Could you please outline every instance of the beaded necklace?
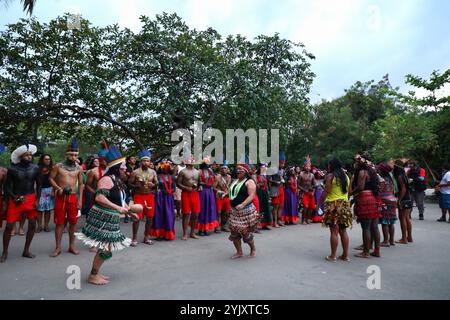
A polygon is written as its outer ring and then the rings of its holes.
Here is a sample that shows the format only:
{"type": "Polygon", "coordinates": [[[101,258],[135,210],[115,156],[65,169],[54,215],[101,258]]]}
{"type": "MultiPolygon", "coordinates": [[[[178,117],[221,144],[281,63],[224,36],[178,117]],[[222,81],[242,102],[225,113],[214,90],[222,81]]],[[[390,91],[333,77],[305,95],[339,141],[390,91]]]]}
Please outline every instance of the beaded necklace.
{"type": "Polygon", "coordinates": [[[233,182],[229,191],[229,194],[230,200],[234,200],[238,195],[240,191],[240,190],[247,180],[248,179],[245,179],[238,183],[239,180],[236,180],[233,182]]]}

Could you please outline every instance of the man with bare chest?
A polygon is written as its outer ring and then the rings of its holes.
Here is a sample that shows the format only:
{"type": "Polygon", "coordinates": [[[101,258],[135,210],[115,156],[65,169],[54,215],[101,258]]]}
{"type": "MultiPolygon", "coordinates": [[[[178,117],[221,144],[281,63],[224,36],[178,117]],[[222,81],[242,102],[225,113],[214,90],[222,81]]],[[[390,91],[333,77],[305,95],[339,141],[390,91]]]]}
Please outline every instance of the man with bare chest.
{"type": "Polygon", "coordinates": [[[228,193],[232,180],[227,163],[225,162],[215,176],[214,183],[214,188],[216,197],[217,217],[219,225],[216,229],[215,232],[219,233],[220,231],[229,232],[229,231],[226,227],[226,225],[231,209],[230,199],[228,193]]]}
{"type": "Polygon", "coordinates": [[[194,239],[198,239],[195,233],[195,229],[197,225],[198,217],[200,213],[200,199],[198,190],[200,175],[199,171],[194,168],[194,159],[191,155],[190,159],[185,162],[186,168],[179,173],[177,180],[177,185],[182,191],[181,198],[183,219],[182,217],[183,233],[182,240],[187,240],[187,228],[190,220],[191,228],[190,233],[190,237],[194,239]]]}
{"type": "Polygon", "coordinates": [[[156,171],[152,169],[151,154],[148,150],[141,150],[139,153],[141,164],[139,168],[133,171],[128,181],[129,186],[133,189],[133,198],[134,204],[138,204],[142,205],[144,209],[139,215],[139,220],[133,221],[133,236],[131,246],[136,247],[138,242],[137,237],[140,221],[144,216],[146,217],[144,238],[143,242],[150,245],[154,243],[150,239],[150,233],[155,211],[155,204],[154,195],[156,191],[157,179],[156,171]]]}
{"type": "Polygon", "coordinates": [[[11,155],[12,166],[8,169],[4,190],[8,199],[7,220],[7,224],[3,234],[3,253],[0,262],[5,262],[8,256],[8,251],[12,230],[16,222],[21,220],[24,214],[28,220],[28,230],[24,250],[22,256],[28,258],[33,258],[35,257],[29,250],[35,232],[36,224],[36,219],[38,215],[37,208],[41,192],[40,171],[38,166],[32,163],[32,157],[37,151],[36,146],[27,144],[16,149],[11,155]]]}
{"type": "Polygon", "coordinates": [[[55,200],[54,219],[56,227],[55,232],[56,247],[50,256],[57,257],[61,252],[61,241],[65,223],[69,222],[69,252],[77,256],[79,253],[75,246],[75,235],[78,216],[78,211],[82,206],[83,184],[82,167],[76,163],[79,151],[77,140],[73,139],[66,152],[66,158],[65,162],[55,165],[50,173],[49,180],[55,191],[55,200]],[[77,197],[77,185],[78,183],[79,197],[77,197]]]}
{"type": "Polygon", "coordinates": [[[302,203],[303,209],[302,220],[302,224],[305,225],[310,223],[309,218],[310,220],[312,212],[315,206],[314,189],[314,175],[311,171],[311,163],[308,155],[305,162],[304,169],[300,174],[300,184],[299,186],[302,193],[302,203]]]}

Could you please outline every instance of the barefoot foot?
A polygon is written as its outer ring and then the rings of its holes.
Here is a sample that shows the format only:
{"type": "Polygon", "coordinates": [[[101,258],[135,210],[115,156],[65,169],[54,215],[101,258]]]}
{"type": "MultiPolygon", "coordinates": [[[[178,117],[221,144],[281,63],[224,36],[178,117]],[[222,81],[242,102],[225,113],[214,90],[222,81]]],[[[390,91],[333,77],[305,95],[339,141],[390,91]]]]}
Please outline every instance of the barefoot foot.
{"type": "Polygon", "coordinates": [[[191,238],[195,239],[199,239],[197,235],[195,234],[191,234],[190,237],[191,238]]]}
{"type": "Polygon", "coordinates": [[[60,255],[61,253],[61,249],[58,248],[54,250],[50,255],[50,257],[56,257],[60,255]]]}
{"type": "Polygon", "coordinates": [[[74,255],[78,255],[81,253],[75,248],[69,248],[68,252],[74,254],[74,255]]]}
{"type": "Polygon", "coordinates": [[[22,257],[31,258],[29,259],[35,258],[35,255],[30,253],[31,252],[24,252],[22,255],[22,257]]]}
{"type": "Polygon", "coordinates": [[[234,255],[230,258],[233,260],[238,259],[243,257],[243,254],[238,254],[238,253],[234,255]]]}
{"type": "Polygon", "coordinates": [[[88,279],[88,282],[95,285],[105,285],[105,284],[109,283],[109,281],[105,279],[100,275],[96,274],[98,275],[90,275],[88,279]]]}
{"type": "Polygon", "coordinates": [[[181,239],[181,240],[186,241],[187,240],[187,236],[185,235],[183,235],[181,239]]]}
{"type": "Polygon", "coordinates": [[[3,254],[0,260],[0,263],[4,263],[7,259],[7,254],[3,254]]]}

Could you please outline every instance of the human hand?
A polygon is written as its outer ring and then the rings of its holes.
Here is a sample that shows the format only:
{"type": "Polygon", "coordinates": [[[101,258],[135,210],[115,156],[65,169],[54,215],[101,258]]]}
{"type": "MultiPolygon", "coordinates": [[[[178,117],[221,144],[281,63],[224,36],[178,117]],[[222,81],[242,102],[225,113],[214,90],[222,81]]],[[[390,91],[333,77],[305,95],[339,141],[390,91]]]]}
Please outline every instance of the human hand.
{"type": "Polygon", "coordinates": [[[121,214],[128,214],[129,210],[129,208],[121,207],[119,207],[117,211],[121,214]]]}

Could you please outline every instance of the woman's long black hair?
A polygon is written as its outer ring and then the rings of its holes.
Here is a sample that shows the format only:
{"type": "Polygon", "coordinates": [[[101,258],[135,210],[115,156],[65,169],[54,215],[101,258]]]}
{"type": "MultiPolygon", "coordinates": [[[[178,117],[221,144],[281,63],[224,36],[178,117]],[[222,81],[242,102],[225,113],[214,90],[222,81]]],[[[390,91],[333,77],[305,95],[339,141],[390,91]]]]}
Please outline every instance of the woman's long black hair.
{"type": "Polygon", "coordinates": [[[114,176],[113,180],[118,187],[123,190],[125,189],[125,185],[122,179],[120,171],[121,163],[119,163],[109,168],[105,176],[114,176]]]}
{"type": "MultiPolygon", "coordinates": [[[[380,191],[379,181],[377,173],[375,170],[365,164],[361,163],[360,162],[359,168],[355,169],[353,184],[353,188],[356,189],[358,185],[358,180],[359,174],[361,170],[365,170],[367,171],[370,178],[370,181],[365,183],[369,185],[369,186],[375,196],[378,196],[380,191]]],[[[365,158],[370,161],[367,156],[365,158]]]]}
{"type": "Polygon", "coordinates": [[[38,165],[41,170],[44,166],[44,158],[48,156],[50,158],[50,162],[49,169],[51,171],[53,167],[53,160],[51,155],[47,154],[42,154],[39,159],[38,164],[38,165]]]}
{"type": "Polygon", "coordinates": [[[328,164],[330,168],[330,170],[333,175],[337,180],[340,186],[343,193],[347,193],[348,191],[348,185],[347,176],[342,167],[342,164],[340,160],[336,158],[334,158],[330,160],[328,164]]]}

